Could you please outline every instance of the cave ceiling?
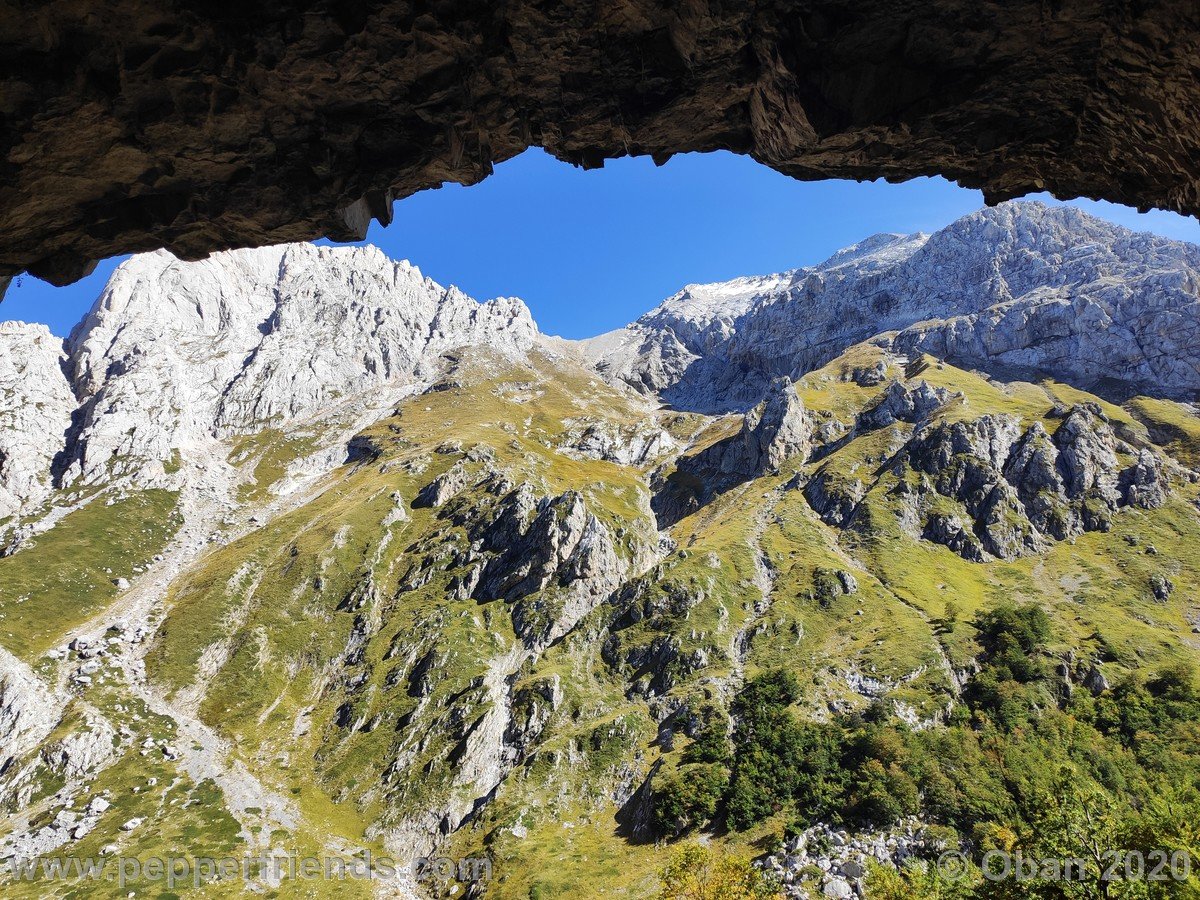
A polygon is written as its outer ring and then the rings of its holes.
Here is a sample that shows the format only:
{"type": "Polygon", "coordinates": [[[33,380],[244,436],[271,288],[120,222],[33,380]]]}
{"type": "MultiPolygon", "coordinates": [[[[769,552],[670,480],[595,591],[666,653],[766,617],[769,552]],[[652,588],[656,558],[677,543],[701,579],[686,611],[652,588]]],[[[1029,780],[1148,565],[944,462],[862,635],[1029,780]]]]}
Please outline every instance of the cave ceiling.
{"type": "Polygon", "coordinates": [[[0,9],[0,280],[24,271],[58,284],[70,283],[106,256],[163,247],[190,260],[220,249],[319,238],[360,239],[372,218],[388,222],[393,201],[446,182],[476,183],[501,162],[534,145],[575,166],[594,167],[619,156],[729,150],[799,179],[946,176],[996,202],[1039,190],[1196,214],[1200,211],[1200,4],[1194,2],[907,0],[732,2],[435,2],[203,3],[178,0],[20,3],[4,0],[0,9]]]}

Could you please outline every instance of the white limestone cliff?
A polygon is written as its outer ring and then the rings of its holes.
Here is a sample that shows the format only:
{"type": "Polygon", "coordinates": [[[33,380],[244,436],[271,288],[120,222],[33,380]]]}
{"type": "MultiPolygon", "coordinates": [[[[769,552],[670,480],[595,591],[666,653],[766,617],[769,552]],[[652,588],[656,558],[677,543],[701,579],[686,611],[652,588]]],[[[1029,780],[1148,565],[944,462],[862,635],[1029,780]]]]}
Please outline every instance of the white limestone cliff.
{"type": "Polygon", "coordinates": [[[798,377],[832,359],[853,344],[875,336],[904,353],[926,352],[969,367],[1059,378],[1085,389],[1100,386],[1186,399],[1200,392],[1200,246],[1131,231],[1067,207],[1049,207],[1037,202],[1011,202],[966,216],[933,235],[878,235],[838,253],[820,265],[776,275],[688,287],[625,328],[581,343],[581,350],[605,377],[663,397],[678,407],[706,412],[748,408],[762,398],[774,376],[798,377]]]}
{"type": "Polygon", "coordinates": [[[62,341],[52,335],[44,325],[18,322],[0,322],[0,532],[4,519],[31,512],[46,499],[52,488],[52,466],[55,456],[63,447],[76,401],[62,368],[64,357],[62,341]]]}
{"type": "Polygon", "coordinates": [[[443,288],[407,262],[393,262],[376,248],[335,248],[296,244],[217,254],[202,262],[184,263],[161,251],[133,258],[119,267],[90,313],[74,331],[68,343],[81,412],[65,480],[101,478],[112,457],[158,466],[214,437],[253,432],[317,413],[351,396],[390,386],[404,386],[429,375],[439,354],[463,346],[483,346],[519,355],[532,345],[538,332],[523,302],[506,298],[480,304],[454,288],[443,288]]]}

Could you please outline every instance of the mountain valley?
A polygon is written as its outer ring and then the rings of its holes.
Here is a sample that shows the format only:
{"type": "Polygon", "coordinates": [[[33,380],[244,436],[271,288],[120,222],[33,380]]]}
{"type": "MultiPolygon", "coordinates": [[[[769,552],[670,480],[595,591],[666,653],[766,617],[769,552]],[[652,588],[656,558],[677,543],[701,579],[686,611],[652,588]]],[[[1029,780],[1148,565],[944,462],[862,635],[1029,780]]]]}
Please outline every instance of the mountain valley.
{"type": "MultiPolygon", "coordinates": [[[[126,261],[65,343],[38,325],[0,325],[0,857],[221,856],[276,852],[329,857],[488,859],[488,879],[414,873],[339,882],[337,896],[653,897],[674,847],[690,841],[759,860],[788,897],[887,896],[884,869],[947,847],[1035,844],[1064,779],[1145,830],[1158,796],[1197,811],[1200,625],[1200,247],[1124,230],[1071,209],[1015,202],[977,212],[932,235],[876,235],[812,268],[686,288],[623,329],[580,342],[543,335],[517,298],[478,302],[373,249],[290,246],[234,251],[186,264],[161,251],[126,261]]],[[[28,879],[0,870],[5,897],[126,896],[116,882],[28,879]]],[[[251,889],[267,896],[327,896],[319,883],[256,871],[251,889]]],[[[240,879],[178,887],[180,896],[241,896],[240,879]]]]}

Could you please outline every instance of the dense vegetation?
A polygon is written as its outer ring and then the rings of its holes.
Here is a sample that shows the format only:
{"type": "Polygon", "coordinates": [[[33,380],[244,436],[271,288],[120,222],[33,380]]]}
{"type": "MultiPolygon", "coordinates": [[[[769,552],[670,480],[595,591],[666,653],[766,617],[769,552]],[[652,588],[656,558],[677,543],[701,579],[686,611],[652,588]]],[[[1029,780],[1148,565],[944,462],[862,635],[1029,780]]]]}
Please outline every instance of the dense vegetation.
{"type": "Polygon", "coordinates": [[[660,874],[661,888],[657,900],[776,900],[782,896],[777,886],[746,858],[691,844],[686,844],[677,848],[660,874]]]}
{"type": "MultiPolygon", "coordinates": [[[[1132,676],[1095,696],[1060,679],[1045,648],[1051,637],[1051,624],[1039,605],[1002,605],[976,617],[979,663],[943,726],[916,730],[895,719],[882,703],[823,722],[802,720],[792,709],[803,694],[797,677],[787,670],[770,670],[748,681],[735,702],[731,749],[725,753],[712,715],[701,722],[677,772],[657,780],[654,797],[657,823],[673,835],[707,822],[740,831],[781,813],[793,831],[820,821],[856,827],[887,827],[913,814],[944,827],[946,839],[980,855],[992,847],[1085,857],[1096,848],[1195,848],[1200,780],[1200,696],[1193,671],[1184,665],[1170,666],[1146,678],[1132,676]]],[[[876,877],[879,896],[887,896],[887,876],[876,877]]],[[[901,879],[908,897],[920,886],[901,879]]]]}

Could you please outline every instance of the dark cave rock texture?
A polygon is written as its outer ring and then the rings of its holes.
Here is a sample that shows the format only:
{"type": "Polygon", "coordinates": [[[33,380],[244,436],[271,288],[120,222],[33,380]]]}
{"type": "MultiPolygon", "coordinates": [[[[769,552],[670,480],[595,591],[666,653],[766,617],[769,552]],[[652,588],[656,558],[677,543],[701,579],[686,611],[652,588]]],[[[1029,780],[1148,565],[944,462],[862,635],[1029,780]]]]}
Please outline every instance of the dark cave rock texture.
{"type": "Polygon", "coordinates": [[[1039,190],[1200,213],[1200,4],[1159,0],[859,0],[732,2],[462,0],[435,2],[204,3],[181,0],[60,0],[51,3],[4,0],[0,8],[0,280],[24,270],[55,283],[71,282],[106,255],[164,247],[189,260],[219,249],[315,238],[359,239],[372,217],[388,221],[392,200],[449,181],[474,183],[490,174],[493,165],[537,144],[570,163],[591,167],[625,154],[652,154],[657,162],[682,151],[733,150],[800,179],[948,176],[996,201],[1039,190]]]}

